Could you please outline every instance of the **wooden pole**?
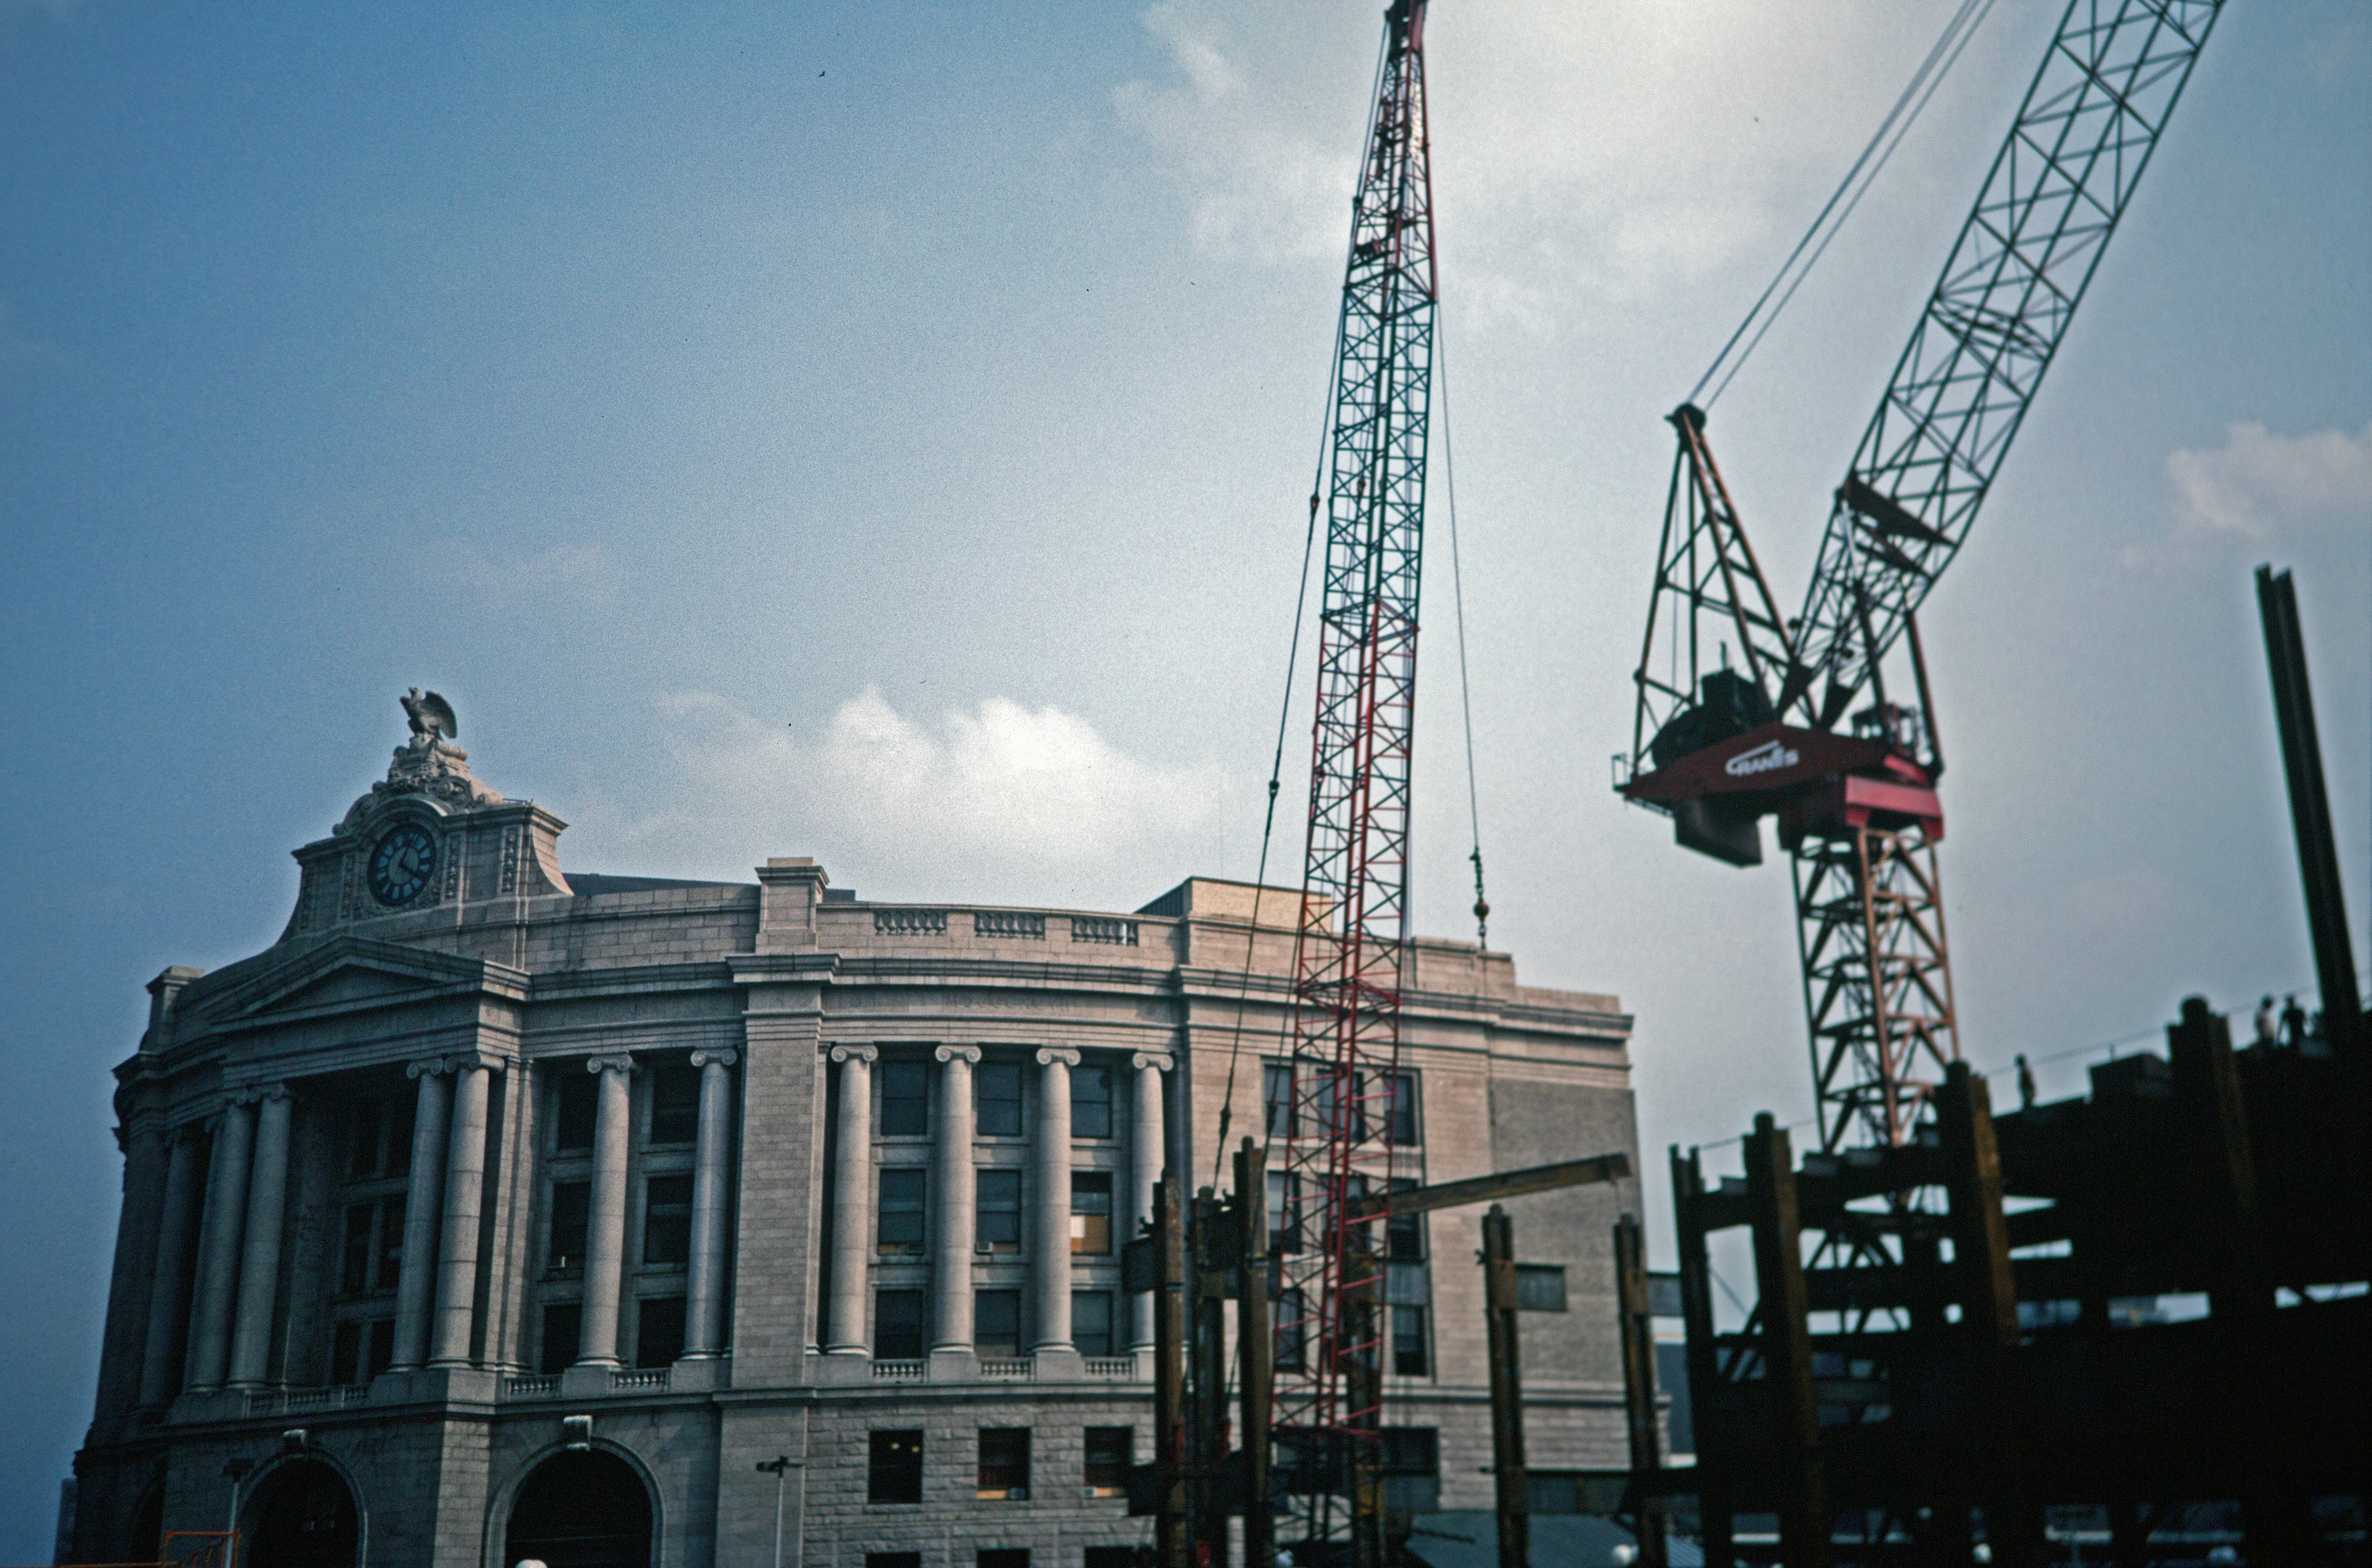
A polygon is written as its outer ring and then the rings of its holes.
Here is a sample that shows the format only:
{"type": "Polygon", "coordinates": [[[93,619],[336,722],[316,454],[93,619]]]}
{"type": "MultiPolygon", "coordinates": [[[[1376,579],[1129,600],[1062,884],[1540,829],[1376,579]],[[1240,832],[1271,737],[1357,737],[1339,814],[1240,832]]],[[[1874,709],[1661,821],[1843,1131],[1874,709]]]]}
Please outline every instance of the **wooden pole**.
{"type": "Polygon", "coordinates": [[[1673,1145],[1669,1148],[1683,1320],[1685,1327],[1703,1559],[1710,1568],[1732,1568],[1734,1554],[1728,1467],[1735,1462],[1735,1448],[1722,1413],[1720,1371],[1715,1347],[1709,1259],[1703,1207],[1705,1196],[1699,1156],[1673,1145]]]}
{"type": "Polygon", "coordinates": [[[1639,1568],[1667,1568],[1666,1522],[1662,1494],[1655,1486],[1663,1464],[1657,1418],[1655,1351],[1644,1229],[1637,1216],[1625,1214],[1613,1229],[1630,1458],[1637,1512],[1639,1568]]]}
{"type": "Polygon", "coordinates": [[[1247,1135],[1234,1157],[1241,1272],[1238,1296],[1238,1329],[1242,1371],[1240,1389],[1241,1459],[1243,1469],[1243,1538],[1246,1568],[1273,1568],[1275,1558],[1273,1509],[1271,1495],[1271,1442],[1273,1420],[1274,1332],[1269,1306],[1268,1238],[1265,1205],[1265,1149],[1247,1135]]]}
{"type": "Polygon", "coordinates": [[[1160,1568],[1191,1568],[1191,1533],[1184,1490],[1187,1446],[1184,1394],[1185,1275],[1183,1249],[1183,1216],[1177,1180],[1167,1171],[1156,1189],[1154,1224],[1157,1277],[1156,1302],[1156,1455],[1158,1498],[1156,1523],[1156,1547],[1160,1568]]]}
{"type": "Polygon", "coordinates": [[[1780,1517],[1782,1562],[1787,1568],[1826,1568],[1831,1530],[1823,1481],[1808,1321],[1808,1295],[1801,1263],[1799,1211],[1789,1136],[1768,1112],[1759,1114],[1744,1143],[1747,1186],[1754,1248],[1769,1421],[1782,1491],[1780,1517]]]}

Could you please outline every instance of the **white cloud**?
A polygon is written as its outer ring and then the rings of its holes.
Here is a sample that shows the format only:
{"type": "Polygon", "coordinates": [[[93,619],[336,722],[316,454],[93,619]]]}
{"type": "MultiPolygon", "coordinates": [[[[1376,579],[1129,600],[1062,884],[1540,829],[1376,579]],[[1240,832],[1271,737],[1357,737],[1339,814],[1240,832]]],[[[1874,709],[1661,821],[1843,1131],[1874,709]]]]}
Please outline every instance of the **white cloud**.
{"type": "MultiPolygon", "coordinates": [[[[1727,3],[1678,7],[1652,0],[1612,0],[1583,8],[1561,0],[1517,0],[1495,7],[1437,10],[1428,20],[1428,90],[1445,264],[1455,267],[1460,301],[1481,318],[1544,331],[1571,311],[1647,297],[1739,261],[1775,265],[1785,237],[1807,221],[1868,135],[1931,39],[1935,16],[1855,0],[1816,6],[1727,3]],[[1803,78],[1836,84],[1812,105],[1771,85],[1803,78]]],[[[1164,83],[1130,82],[1115,95],[1120,113],[1166,155],[1185,192],[1198,247],[1269,262],[1336,258],[1344,238],[1367,80],[1350,52],[1374,46],[1373,12],[1362,11],[1355,42],[1339,23],[1292,5],[1249,14],[1205,0],[1167,0],[1145,13],[1145,25],[1168,45],[1174,72],[1164,83]]],[[[1962,73],[1983,73],[1995,51],[2024,36],[1998,27],[1982,36],[1962,73]]]]}
{"type": "Polygon", "coordinates": [[[2168,459],[2167,471],[2177,491],[2180,530],[2193,534],[2241,536],[2252,540],[2267,539],[2276,518],[2365,517],[2372,515],[2372,424],[2355,436],[2336,428],[2297,437],[2273,435],[2261,423],[2233,424],[2221,448],[2175,451],[2168,459]]]}
{"type": "Polygon", "coordinates": [[[632,846],[637,862],[699,865],[730,876],[769,854],[815,854],[843,884],[860,880],[899,897],[1067,900],[1141,901],[1206,865],[1219,818],[1221,774],[1214,765],[1167,768],[1123,754],[1084,719],[1049,706],[1034,710],[1000,696],[928,722],[901,713],[870,687],[840,705],[819,736],[801,737],[710,692],[678,693],[660,703],[660,727],[684,796],[680,805],[633,824],[598,824],[600,838],[632,846]]]}

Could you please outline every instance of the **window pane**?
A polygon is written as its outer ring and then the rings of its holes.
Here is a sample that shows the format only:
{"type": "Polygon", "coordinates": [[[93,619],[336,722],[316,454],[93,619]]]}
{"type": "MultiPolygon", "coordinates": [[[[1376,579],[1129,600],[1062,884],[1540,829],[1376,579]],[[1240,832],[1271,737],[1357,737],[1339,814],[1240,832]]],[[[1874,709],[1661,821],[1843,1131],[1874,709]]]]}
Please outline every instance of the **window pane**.
{"type": "Polygon", "coordinates": [[[921,1430],[869,1432],[868,1504],[919,1504],[922,1500],[924,1434],[921,1430]]]}
{"type": "Polygon", "coordinates": [[[371,1321],[367,1337],[367,1357],[366,1376],[375,1377],[392,1365],[394,1320],[390,1318],[371,1321]]]}
{"type": "Polygon", "coordinates": [[[1112,1175],[1109,1172],[1074,1171],[1071,1210],[1071,1251],[1082,1254],[1110,1254],[1111,1246],[1112,1175]]]}
{"type": "Polygon", "coordinates": [[[381,1175],[391,1178],[407,1174],[411,1168],[412,1146],[416,1117],[418,1089],[416,1085],[407,1092],[401,1092],[393,1102],[392,1112],[383,1133],[381,1175]]]}
{"type": "Polygon", "coordinates": [[[1304,1345],[1307,1336],[1307,1311],[1302,1292],[1297,1289],[1285,1289],[1275,1293],[1273,1308],[1275,1343],[1273,1365],[1280,1371],[1304,1371],[1304,1345]]]}
{"type": "Polygon", "coordinates": [[[1417,1078],[1414,1073],[1396,1073],[1389,1075],[1389,1138],[1395,1145],[1414,1145],[1420,1142],[1417,1099],[1417,1078]]]}
{"type": "Polygon", "coordinates": [[[565,1370],[576,1358],[580,1342],[581,1307],[575,1303],[547,1305],[542,1315],[541,1340],[539,1370],[545,1375],[554,1375],[565,1370]]]}
{"type": "Polygon", "coordinates": [[[996,1548],[977,1550],[975,1568],[1030,1568],[1029,1549],[996,1548]]]}
{"type": "Polygon", "coordinates": [[[1272,1064],[1264,1067],[1264,1097],[1266,1108],[1266,1136],[1273,1140],[1282,1140],[1293,1135],[1293,1112],[1291,1101],[1293,1073],[1290,1064],[1272,1064]]]}
{"type": "Polygon", "coordinates": [[[876,1293],[876,1325],[874,1354],[882,1360],[920,1360],[926,1354],[924,1342],[926,1293],[913,1290],[883,1290],[876,1293]]]}
{"type": "Polygon", "coordinates": [[[994,1253],[1018,1253],[1021,1240],[1021,1173],[1016,1170],[981,1169],[976,1174],[976,1245],[985,1246],[994,1253]]]}
{"type": "Polygon", "coordinates": [[[1105,1292],[1074,1292],[1072,1295],[1074,1344],[1083,1356],[1109,1357],[1116,1353],[1112,1345],[1111,1318],[1111,1295],[1105,1292]]]}
{"type": "Polygon", "coordinates": [[[657,1368],[669,1365],[681,1356],[685,1342],[686,1303],[683,1296],[645,1298],[638,1303],[638,1313],[635,1365],[639,1368],[657,1368]]]}
{"type": "Polygon", "coordinates": [[[881,1255],[921,1255],[924,1245],[924,1195],[926,1173],[922,1167],[888,1167],[879,1172],[878,1249],[881,1255]]]}
{"type": "Polygon", "coordinates": [[[589,1213],[590,1183],[571,1182],[553,1185],[550,1242],[548,1248],[548,1269],[553,1273],[582,1269],[586,1255],[589,1213]]]}
{"type": "Polygon", "coordinates": [[[1015,1358],[1020,1354],[1020,1293],[1007,1290],[984,1290],[975,1293],[975,1343],[977,1353],[983,1357],[1015,1358]]]}
{"type": "Polygon", "coordinates": [[[401,1194],[381,1200],[379,1206],[379,1224],[378,1246],[378,1266],[371,1288],[378,1293],[388,1293],[396,1290],[400,1278],[407,1210],[407,1199],[401,1194]]]}
{"type": "Polygon", "coordinates": [[[1017,1063],[983,1063],[974,1070],[976,1131],[982,1136],[1021,1136],[1023,1130],[1022,1105],[1022,1069],[1017,1063]]]}
{"type": "Polygon", "coordinates": [[[1133,1429],[1122,1427],[1088,1427],[1085,1433],[1085,1484],[1098,1496],[1124,1495],[1128,1469],[1133,1462],[1133,1429]]]}
{"type": "MultiPolygon", "coordinates": [[[[1398,1214],[1390,1216],[1387,1223],[1387,1258],[1397,1262],[1420,1262],[1425,1258],[1424,1215],[1420,1214],[1398,1214]]],[[[1413,1179],[1401,1178],[1392,1180],[1393,1191],[1404,1191],[1419,1185],[1413,1179]]]]}
{"type": "Polygon", "coordinates": [[[700,1084],[700,1071],[687,1061],[660,1063],[652,1070],[652,1105],[650,1142],[655,1144],[691,1144],[697,1141],[700,1084]]]}
{"type": "Polygon", "coordinates": [[[1383,1432],[1382,1461],[1384,1501],[1387,1508],[1403,1508],[1414,1512],[1433,1512],[1438,1510],[1439,1473],[1436,1430],[1386,1427],[1383,1432]]]}
{"type": "Polygon", "coordinates": [[[367,1102],[355,1108],[349,1125],[348,1177],[352,1179],[375,1175],[381,1167],[385,1114],[384,1107],[377,1102],[367,1102]]]}
{"type": "Polygon", "coordinates": [[[1112,1101],[1111,1073],[1104,1068],[1075,1069],[1071,1074],[1072,1102],[1072,1134],[1075,1138],[1105,1139],[1112,1137],[1112,1101]]]}
{"type": "Polygon", "coordinates": [[[866,1552],[865,1557],[865,1568],[922,1568],[920,1551],[892,1551],[889,1552],[866,1552]]]}
{"type": "Polygon", "coordinates": [[[1424,1307],[1393,1306],[1391,1311],[1393,1372],[1398,1376],[1423,1376],[1429,1375],[1424,1307]]]}
{"type": "Polygon", "coordinates": [[[365,1324],[355,1319],[337,1323],[333,1336],[331,1377],[332,1385],[351,1385],[362,1380],[360,1371],[365,1324]]]}
{"type": "Polygon", "coordinates": [[[693,1179],[689,1175],[654,1176],[646,1180],[643,1258],[645,1266],[680,1266],[688,1263],[693,1179]]]}
{"type": "Polygon", "coordinates": [[[1029,1482],[1030,1429],[1022,1428],[979,1428],[979,1456],[977,1472],[977,1495],[982,1499],[1026,1498],[1029,1482]]]}
{"type": "Polygon", "coordinates": [[[362,1204],[346,1209],[341,1270],[341,1293],[348,1297],[361,1295],[368,1290],[373,1252],[372,1226],[377,1205],[362,1204]]]}
{"type": "Polygon", "coordinates": [[[590,1150],[594,1142],[599,1085],[595,1075],[584,1070],[582,1062],[572,1059],[556,1063],[553,1069],[558,1077],[555,1148],[562,1152],[590,1150]]]}
{"type": "Polygon", "coordinates": [[[1297,1179],[1293,1173],[1272,1171],[1266,1174],[1266,1220],[1272,1254],[1297,1253],[1301,1247],[1301,1229],[1298,1201],[1299,1186],[1297,1179]]]}
{"type": "Polygon", "coordinates": [[[928,1134],[928,1076],[926,1063],[897,1061],[883,1064],[879,1070],[881,1088],[880,1133],[884,1136],[920,1136],[928,1134]]]}
{"type": "Polygon", "coordinates": [[[1517,1264],[1516,1269],[1517,1305],[1520,1310],[1555,1312],[1567,1311],[1565,1273],[1563,1266],[1517,1264]]]}

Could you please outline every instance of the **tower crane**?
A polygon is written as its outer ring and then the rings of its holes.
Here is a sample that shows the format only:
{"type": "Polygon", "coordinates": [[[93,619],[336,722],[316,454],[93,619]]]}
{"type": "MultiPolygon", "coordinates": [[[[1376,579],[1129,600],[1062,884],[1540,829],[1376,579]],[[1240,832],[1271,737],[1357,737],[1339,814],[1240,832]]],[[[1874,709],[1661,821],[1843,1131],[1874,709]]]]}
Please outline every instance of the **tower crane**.
{"type": "Polygon", "coordinates": [[[1273,1445],[1307,1551],[1330,1558],[1347,1544],[1353,1563],[1381,1562],[1379,1277],[1360,1199],[1389,1191],[1403,957],[1406,949],[1409,811],[1421,555],[1436,299],[1423,44],[1424,0],[1392,0],[1354,209],[1330,407],[1325,549],[1302,912],[1296,928],[1290,1105],[1271,1109],[1271,1158],[1282,1178],[1282,1211],[1274,1214],[1277,1356],[1273,1445]]]}
{"type": "Polygon", "coordinates": [[[1966,539],[2223,6],[2223,0],[2072,0],[1838,488],[1800,615],[1784,619],[1706,440],[1704,412],[1685,402],[1669,417],[1679,439],[1639,668],[1633,741],[1619,793],[1672,817],[1677,842],[1738,866],[1762,862],[1761,818],[1773,815],[1793,863],[1798,938],[1822,1148],[1908,1141],[1928,1094],[1959,1050],[1936,849],[1945,831],[1936,785],[1945,767],[1915,613],[1966,539]],[[1910,684],[1885,672],[1897,651],[1908,653],[1910,684]]]}

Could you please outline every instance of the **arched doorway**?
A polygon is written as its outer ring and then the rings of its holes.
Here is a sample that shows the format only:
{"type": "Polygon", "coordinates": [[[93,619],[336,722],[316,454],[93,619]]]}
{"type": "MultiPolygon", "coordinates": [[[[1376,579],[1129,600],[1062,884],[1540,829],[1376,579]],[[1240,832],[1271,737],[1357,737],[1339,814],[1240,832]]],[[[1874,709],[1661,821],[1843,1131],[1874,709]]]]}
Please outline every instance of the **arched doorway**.
{"type": "Polygon", "coordinates": [[[507,1526],[504,1562],[507,1566],[532,1558],[552,1568],[648,1568],[653,1560],[653,1521],[649,1498],[641,1477],[621,1458],[597,1449],[557,1453],[538,1465],[519,1490],[507,1526]]]}
{"type": "Polygon", "coordinates": [[[250,1535],[241,1562],[255,1568],[355,1568],[359,1546],[358,1510],[344,1479],[331,1466],[315,1459],[296,1459],[274,1468],[264,1477],[247,1513],[250,1535]]]}

